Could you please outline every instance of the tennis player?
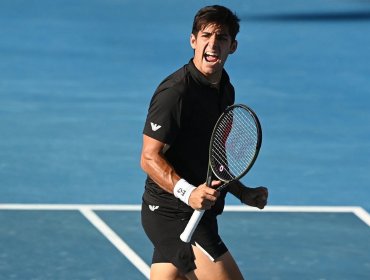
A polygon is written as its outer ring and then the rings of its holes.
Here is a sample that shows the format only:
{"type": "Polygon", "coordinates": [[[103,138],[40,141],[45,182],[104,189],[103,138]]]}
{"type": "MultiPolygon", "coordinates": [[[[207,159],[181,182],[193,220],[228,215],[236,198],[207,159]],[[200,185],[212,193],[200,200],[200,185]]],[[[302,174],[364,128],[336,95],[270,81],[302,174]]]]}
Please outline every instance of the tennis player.
{"type": "Polygon", "coordinates": [[[265,187],[250,188],[237,181],[221,192],[214,189],[222,183],[217,180],[212,180],[212,187],[207,187],[205,183],[208,163],[208,147],[213,128],[218,118],[226,107],[234,103],[234,89],[224,68],[228,56],[237,50],[236,36],[239,31],[239,18],[225,6],[206,6],[198,11],[194,19],[190,43],[195,52],[193,58],[185,65],[162,81],[156,90],[151,100],[143,133],[143,144],[141,158],[141,167],[147,174],[142,207],[142,226],[154,246],[151,269],[151,280],[196,279],[224,279],[237,280],[243,277],[234,259],[218,233],[217,217],[223,210],[226,193],[230,192],[246,204],[263,209],[267,202],[268,191],[265,187]],[[195,231],[190,243],[183,243],[179,238],[195,208],[207,210],[195,231]]]}

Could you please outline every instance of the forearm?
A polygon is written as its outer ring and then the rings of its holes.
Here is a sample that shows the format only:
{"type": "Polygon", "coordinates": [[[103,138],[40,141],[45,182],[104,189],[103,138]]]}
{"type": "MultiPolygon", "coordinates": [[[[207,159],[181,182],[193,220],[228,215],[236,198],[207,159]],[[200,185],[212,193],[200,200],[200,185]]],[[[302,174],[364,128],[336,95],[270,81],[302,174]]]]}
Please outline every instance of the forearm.
{"type": "Polygon", "coordinates": [[[149,157],[144,155],[142,157],[141,164],[142,168],[154,182],[160,186],[161,188],[170,193],[173,193],[174,185],[180,180],[180,176],[176,173],[174,169],[166,160],[161,154],[157,154],[159,155],[149,157]]]}
{"type": "Polygon", "coordinates": [[[228,191],[232,194],[237,198],[242,201],[243,188],[245,188],[249,189],[248,187],[244,186],[241,182],[237,181],[235,181],[231,183],[228,188],[228,191]]]}
{"type": "Polygon", "coordinates": [[[173,193],[174,186],[178,182],[180,178],[171,165],[165,158],[162,151],[165,147],[165,143],[159,141],[150,137],[143,135],[143,144],[141,156],[141,166],[144,172],[156,183],[163,189],[169,193],[173,193]]]}

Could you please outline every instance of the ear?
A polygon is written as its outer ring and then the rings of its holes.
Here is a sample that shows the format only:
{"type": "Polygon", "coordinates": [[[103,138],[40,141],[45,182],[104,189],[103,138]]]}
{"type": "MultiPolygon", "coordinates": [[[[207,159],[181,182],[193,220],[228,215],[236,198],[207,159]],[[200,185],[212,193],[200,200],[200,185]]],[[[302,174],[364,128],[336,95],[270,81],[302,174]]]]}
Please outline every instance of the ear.
{"type": "Polygon", "coordinates": [[[229,54],[233,54],[237,49],[238,44],[237,40],[234,40],[231,45],[229,54]]]}
{"type": "Polygon", "coordinates": [[[190,44],[193,49],[195,49],[196,45],[196,36],[193,34],[191,34],[190,39],[190,44]]]}

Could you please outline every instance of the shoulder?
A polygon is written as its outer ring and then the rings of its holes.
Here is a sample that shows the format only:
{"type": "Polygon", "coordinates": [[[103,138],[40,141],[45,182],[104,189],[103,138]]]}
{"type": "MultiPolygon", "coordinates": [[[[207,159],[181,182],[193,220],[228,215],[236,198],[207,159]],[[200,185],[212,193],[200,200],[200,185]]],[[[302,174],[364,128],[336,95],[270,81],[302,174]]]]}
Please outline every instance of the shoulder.
{"type": "Polygon", "coordinates": [[[185,65],[184,66],[174,72],[170,75],[165,78],[159,85],[156,90],[155,94],[168,91],[179,94],[180,95],[187,89],[189,82],[190,76],[189,72],[188,67],[189,66],[185,65]]]}
{"type": "Polygon", "coordinates": [[[162,110],[170,110],[170,108],[174,108],[180,106],[185,97],[189,91],[190,78],[191,79],[187,65],[185,65],[174,72],[163,80],[156,89],[153,95],[150,103],[150,107],[159,107],[164,109],[162,110]]]}

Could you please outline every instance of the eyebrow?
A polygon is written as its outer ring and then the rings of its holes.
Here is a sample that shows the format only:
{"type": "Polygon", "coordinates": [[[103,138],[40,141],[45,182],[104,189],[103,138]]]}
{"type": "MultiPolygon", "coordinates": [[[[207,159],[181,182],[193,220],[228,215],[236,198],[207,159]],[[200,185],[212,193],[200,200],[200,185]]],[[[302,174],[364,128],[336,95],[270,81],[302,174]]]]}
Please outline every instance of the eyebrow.
{"type": "Polygon", "coordinates": [[[213,32],[201,31],[201,33],[205,35],[209,35],[216,34],[218,36],[226,36],[226,37],[230,35],[227,33],[221,33],[213,32]]]}

